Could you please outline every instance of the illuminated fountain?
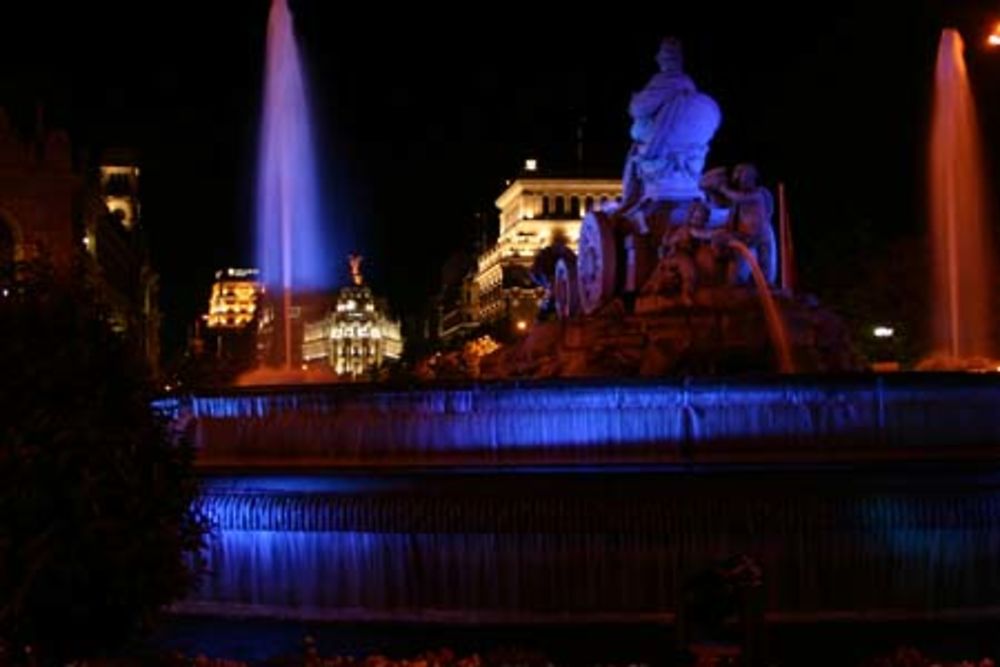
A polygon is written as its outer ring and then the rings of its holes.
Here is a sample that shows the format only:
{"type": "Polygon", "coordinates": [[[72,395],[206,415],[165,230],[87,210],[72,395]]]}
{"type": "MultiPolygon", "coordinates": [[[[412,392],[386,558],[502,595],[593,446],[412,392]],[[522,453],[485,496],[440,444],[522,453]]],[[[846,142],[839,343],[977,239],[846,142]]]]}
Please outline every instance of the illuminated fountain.
{"type": "Polygon", "coordinates": [[[666,38],[656,58],[659,70],[630,101],[632,147],[626,156],[621,201],[587,211],[581,224],[577,256],[566,249],[539,282],[550,291],[559,320],[538,323],[521,341],[483,359],[479,377],[497,379],[643,376],[854,371],[861,368],[841,320],[812,300],[789,289],[791,268],[789,226],[781,225],[781,244],[772,224],[775,202],[752,163],[704,170],[712,139],[723,118],[718,105],[684,72],[680,43],[666,38]]]}
{"type": "Polygon", "coordinates": [[[256,255],[270,310],[262,368],[240,377],[237,384],[281,384],[306,381],[327,381],[333,379],[330,374],[306,373],[301,370],[301,331],[305,314],[325,308],[324,292],[330,287],[329,262],[330,253],[323,231],[316,177],[316,168],[305,80],[293,29],[293,19],[286,0],[272,0],[268,21],[263,110],[259,142],[257,193],[256,255]]]}
{"type": "Polygon", "coordinates": [[[334,619],[451,622],[640,619],[659,622],[670,618],[685,574],[737,552],[759,558],[765,570],[767,610],[785,619],[930,618],[936,610],[975,614],[994,605],[1000,570],[996,565],[1000,488],[990,466],[1000,437],[1000,388],[990,375],[901,375],[891,376],[734,378],[498,384],[413,388],[345,386],[209,395],[166,401],[159,406],[188,427],[196,446],[203,477],[202,508],[216,528],[206,547],[210,573],[202,587],[178,608],[193,613],[334,619]]]}
{"type": "Polygon", "coordinates": [[[926,368],[993,368],[997,365],[987,360],[996,352],[991,343],[989,298],[993,288],[990,258],[992,243],[987,227],[989,218],[985,194],[984,170],[977,118],[963,54],[964,46],[960,33],[948,28],[941,33],[936,65],[934,105],[929,156],[930,215],[933,267],[932,336],[933,356],[922,364],[926,368]]]}
{"type": "MultiPolygon", "coordinates": [[[[589,213],[582,231],[579,282],[556,291],[580,290],[548,330],[558,345],[511,347],[504,359],[516,380],[399,386],[377,384],[230,390],[162,400],[157,405],[195,444],[204,485],[200,506],[215,527],[205,549],[210,572],[201,587],[178,607],[186,612],[295,618],[438,622],[670,620],[689,575],[740,553],[761,562],[766,612],[779,621],[982,617],[997,610],[1000,482],[996,469],[1000,388],[993,375],[807,375],[780,371],[851,370],[835,318],[774,286],[777,265],[769,196],[750,167],[701,173],[719,111],[680,70],[678,44],[667,41],[661,51],[661,71],[633,101],[637,122],[622,207],[589,213]],[[726,365],[699,367],[701,378],[678,372],[678,340],[714,363],[738,347],[760,375],[720,376],[726,365]],[[548,381],[539,379],[539,359],[551,364],[548,381]],[[595,366],[599,353],[622,365],[595,366]],[[658,377],[636,378],[652,368],[658,377]]],[[[261,181],[276,184],[263,198],[264,230],[284,251],[262,266],[296,286],[295,258],[302,247],[279,244],[300,214],[280,207],[290,182],[273,165],[290,164],[282,146],[298,146],[295,132],[287,144],[265,142],[261,181]]],[[[275,0],[269,32],[269,69],[295,60],[270,58],[281,43],[293,55],[287,6],[275,0]]],[[[272,97],[276,108],[299,108],[301,87],[293,87],[290,98],[272,97]]]]}

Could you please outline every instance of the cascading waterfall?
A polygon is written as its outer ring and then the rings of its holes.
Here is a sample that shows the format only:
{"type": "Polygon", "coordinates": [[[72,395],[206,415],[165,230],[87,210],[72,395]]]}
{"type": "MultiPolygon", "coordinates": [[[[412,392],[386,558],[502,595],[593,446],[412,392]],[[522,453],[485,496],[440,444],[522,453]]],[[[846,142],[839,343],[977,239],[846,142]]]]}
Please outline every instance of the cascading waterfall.
{"type": "Polygon", "coordinates": [[[1000,547],[1000,537],[990,526],[1000,518],[1000,492],[960,480],[921,482],[904,491],[854,474],[849,485],[821,476],[800,478],[804,490],[792,493],[766,478],[734,485],[732,476],[663,482],[662,478],[605,477],[595,482],[558,475],[519,476],[519,483],[474,477],[457,490],[455,480],[414,478],[411,490],[384,494],[353,477],[354,493],[229,489],[224,478],[208,484],[201,505],[216,527],[207,552],[211,575],[187,606],[192,609],[249,609],[272,615],[333,618],[529,620],[564,614],[581,618],[653,616],[674,611],[681,582],[700,568],[741,552],[758,559],[764,567],[768,611],[787,615],[860,614],[883,610],[926,613],[927,609],[989,606],[1000,579],[994,555],[1000,547]]]}
{"type": "Polygon", "coordinates": [[[835,447],[838,454],[873,458],[941,448],[983,447],[1000,439],[995,413],[1000,407],[1000,387],[987,375],[965,376],[961,381],[928,375],[829,379],[818,386],[812,378],[789,375],[770,379],[670,380],[608,384],[586,382],[503,386],[497,385],[399,390],[380,388],[302,389],[171,399],[157,404],[179,427],[189,430],[203,464],[280,464],[300,460],[331,465],[483,465],[523,463],[586,465],[632,462],[685,462],[692,457],[765,458],[780,462],[811,457],[835,447]]]}

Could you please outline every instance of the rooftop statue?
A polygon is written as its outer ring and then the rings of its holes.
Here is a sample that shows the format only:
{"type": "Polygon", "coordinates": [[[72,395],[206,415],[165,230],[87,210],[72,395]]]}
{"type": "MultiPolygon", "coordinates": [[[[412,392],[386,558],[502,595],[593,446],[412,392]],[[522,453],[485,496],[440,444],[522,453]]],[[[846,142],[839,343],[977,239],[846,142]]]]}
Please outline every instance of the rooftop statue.
{"type": "Polygon", "coordinates": [[[361,269],[361,265],[364,258],[360,254],[353,253],[348,256],[348,262],[350,269],[350,274],[352,279],[352,283],[356,286],[360,286],[364,283],[361,269]]]}

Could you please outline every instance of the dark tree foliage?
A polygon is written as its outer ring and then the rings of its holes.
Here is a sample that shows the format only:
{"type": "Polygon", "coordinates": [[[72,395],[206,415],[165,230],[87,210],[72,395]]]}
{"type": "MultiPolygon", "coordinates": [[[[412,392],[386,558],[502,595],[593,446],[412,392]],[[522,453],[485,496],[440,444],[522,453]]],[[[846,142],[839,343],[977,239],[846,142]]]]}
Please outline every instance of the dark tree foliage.
{"type": "Polygon", "coordinates": [[[24,269],[16,281],[4,281],[0,295],[0,647],[12,663],[23,661],[27,646],[43,664],[111,651],[150,625],[162,607],[184,594],[195,578],[204,523],[191,506],[197,492],[190,447],[173,441],[164,421],[149,408],[152,392],[147,367],[125,338],[113,332],[86,289],[67,287],[43,272],[24,269]]]}

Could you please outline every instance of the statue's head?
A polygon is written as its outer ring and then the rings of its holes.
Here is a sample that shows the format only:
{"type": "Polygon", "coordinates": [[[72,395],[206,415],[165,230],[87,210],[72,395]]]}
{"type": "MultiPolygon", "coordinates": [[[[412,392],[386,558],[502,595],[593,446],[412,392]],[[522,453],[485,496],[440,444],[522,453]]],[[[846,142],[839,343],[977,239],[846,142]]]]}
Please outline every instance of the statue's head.
{"type": "Polygon", "coordinates": [[[756,188],[758,183],[759,175],[755,166],[751,164],[739,164],[734,168],[733,175],[733,180],[738,187],[743,190],[748,190],[756,188]]]}
{"type": "Polygon", "coordinates": [[[696,228],[703,228],[708,222],[710,215],[710,211],[707,205],[702,200],[694,200],[689,206],[687,211],[686,220],[687,224],[696,228]]]}
{"type": "Polygon", "coordinates": [[[656,57],[656,60],[662,72],[673,74],[679,74],[683,72],[683,66],[682,47],[681,42],[677,39],[672,37],[668,37],[663,39],[656,57]]]}

